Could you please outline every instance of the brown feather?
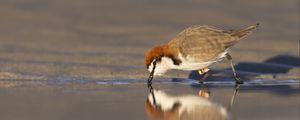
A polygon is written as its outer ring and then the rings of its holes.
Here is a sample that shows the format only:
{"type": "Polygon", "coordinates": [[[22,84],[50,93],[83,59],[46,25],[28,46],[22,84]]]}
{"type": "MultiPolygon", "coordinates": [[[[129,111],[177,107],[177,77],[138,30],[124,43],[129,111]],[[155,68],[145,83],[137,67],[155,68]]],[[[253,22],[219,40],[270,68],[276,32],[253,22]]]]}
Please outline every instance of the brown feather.
{"type": "Polygon", "coordinates": [[[172,60],[175,65],[179,65],[181,62],[178,58],[177,52],[175,48],[170,47],[167,45],[159,45],[161,46],[157,46],[149,50],[146,54],[146,67],[148,68],[153,60],[156,59],[158,61],[160,61],[162,57],[168,57],[172,60]]]}
{"type": "Polygon", "coordinates": [[[234,31],[233,30],[231,34],[230,32],[231,36],[236,36],[240,38],[242,38],[249,34],[250,33],[255,29],[260,26],[259,25],[257,22],[257,24],[250,26],[242,30],[234,31]]]}
{"type": "Polygon", "coordinates": [[[210,26],[193,26],[184,30],[176,37],[169,42],[168,45],[174,48],[177,48],[181,54],[185,57],[188,55],[191,57],[196,59],[197,61],[202,62],[213,60],[221,53],[227,50],[227,49],[235,44],[243,37],[252,30],[255,28],[253,27],[249,27],[241,31],[228,31],[222,30],[218,28],[210,26]]]}

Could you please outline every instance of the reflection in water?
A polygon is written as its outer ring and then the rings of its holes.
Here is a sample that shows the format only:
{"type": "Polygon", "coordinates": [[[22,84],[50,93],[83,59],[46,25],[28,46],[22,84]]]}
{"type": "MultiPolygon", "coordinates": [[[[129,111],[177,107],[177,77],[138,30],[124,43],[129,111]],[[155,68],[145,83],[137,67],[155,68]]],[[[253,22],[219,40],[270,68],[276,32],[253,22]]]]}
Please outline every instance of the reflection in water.
{"type": "Polygon", "coordinates": [[[219,104],[213,102],[208,99],[210,94],[209,90],[204,86],[200,87],[203,88],[200,90],[198,95],[188,95],[172,96],[161,90],[157,90],[152,88],[152,87],[153,86],[149,87],[150,91],[150,93],[145,104],[145,109],[147,114],[151,119],[166,120],[227,120],[229,119],[228,110],[230,110],[235,98],[237,92],[239,88],[239,85],[237,85],[235,90],[231,98],[231,100],[228,107],[226,108],[219,104]]]}

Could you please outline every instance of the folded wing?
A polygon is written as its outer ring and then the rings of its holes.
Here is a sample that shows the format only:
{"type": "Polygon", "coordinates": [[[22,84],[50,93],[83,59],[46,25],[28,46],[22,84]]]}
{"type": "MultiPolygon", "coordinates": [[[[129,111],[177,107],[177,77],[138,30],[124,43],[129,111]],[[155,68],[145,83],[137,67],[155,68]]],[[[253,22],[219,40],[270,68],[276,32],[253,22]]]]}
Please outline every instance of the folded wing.
{"type": "Polygon", "coordinates": [[[217,58],[220,54],[224,52],[230,47],[236,43],[242,38],[249,34],[254,29],[258,26],[257,25],[248,27],[248,28],[241,30],[232,30],[228,31],[222,30],[218,28],[213,27],[204,25],[205,26],[193,26],[188,28],[184,30],[176,37],[168,43],[169,46],[178,48],[179,52],[181,52],[184,57],[188,57],[187,56],[191,57],[200,62],[204,62],[209,60],[213,60],[217,58]]]}

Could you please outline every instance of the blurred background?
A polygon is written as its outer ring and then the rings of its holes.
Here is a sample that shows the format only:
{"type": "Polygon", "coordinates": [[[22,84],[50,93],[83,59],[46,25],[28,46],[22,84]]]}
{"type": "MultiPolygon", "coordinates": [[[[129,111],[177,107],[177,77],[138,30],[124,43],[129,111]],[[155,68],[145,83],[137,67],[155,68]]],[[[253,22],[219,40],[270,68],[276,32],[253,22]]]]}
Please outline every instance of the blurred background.
{"type": "MultiPolygon", "coordinates": [[[[155,45],[166,43],[178,34],[182,30],[192,25],[212,25],[224,29],[240,29],[257,23],[261,23],[261,27],[248,37],[232,48],[232,54],[237,64],[241,62],[248,63],[258,63],[258,67],[264,62],[275,57],[282,56],[288,56],[294,62],[293,66],[284,66],[289,67],[299,66],[299,26],[299,0],[250,0],[252,1],[240,0],[184,0],[101,0],[1,0],[0,9],[0,79],[21,79],[38,80],[61,79],[94,79],[98,80],[109,79],[145,79],[148,75],[148,71],[146,71],[144,61],[145,52],[155,45]]],[[[164,77],[187,78],[190,72],[176,71],[172,71],[164,77]]],[[[213,68],[220,69],[229,67],[228,61],[214,65],[213,68]]],[[[240,71],[244,68],[248,71],[247,67],[253,66],[253,64],[248,65],[241,64],[240,71]]],[[[299,69],[292,71],[291,74],[299,72],[299,69]]],[[[253,69],[249,72],[254,72],[260,68],[253,69]]]]}

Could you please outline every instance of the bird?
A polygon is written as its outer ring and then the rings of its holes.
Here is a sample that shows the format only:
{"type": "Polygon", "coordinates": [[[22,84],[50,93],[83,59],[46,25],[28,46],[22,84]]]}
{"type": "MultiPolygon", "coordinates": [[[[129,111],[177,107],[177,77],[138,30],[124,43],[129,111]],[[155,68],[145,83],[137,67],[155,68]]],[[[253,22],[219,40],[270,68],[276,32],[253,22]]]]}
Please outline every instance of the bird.
{"type": "Polygon", "coordinates": [[[203,76],[199,81],[201,84],[208,77],[209,67],[215,63],[219,62],[225,59],[229,60],[234,78],[237,84],[243,84],[243,81],[237,76],[236,71],[234,67],[233,59],[229,52],[230,48],[255,30],[259,25],[258,23],[242,29],[234,30],[224,30],[213,26],[205,25],[194,25],[185,29],[172,39],[166,44],[159,45],[154,47],[150,49],[146,52],[145,61],[146,67],[150,73],[148,80],[148,87],[151,82],[154,76],[161,76],[165,74],[168,70],[175,69],[179,70],[192,71],[197,70],[199,74],[203,76]]]}
{"type": "Polygon", "coordinates": [[[176,96],[170,95],[163,91],[154,89],[153,91],[154,92],[149,94],[145,103],[145,110],[148,116],[149,117],[153,119],[160,120],[205,120],[228,120],[230,117],[228,113],[228,110],[223,106],[217,103],[215,103],[208,99],[208,97],[192,95],[178,95],[176,96]],[[155,95],[155,98],[152,96],[155,95]]]}

